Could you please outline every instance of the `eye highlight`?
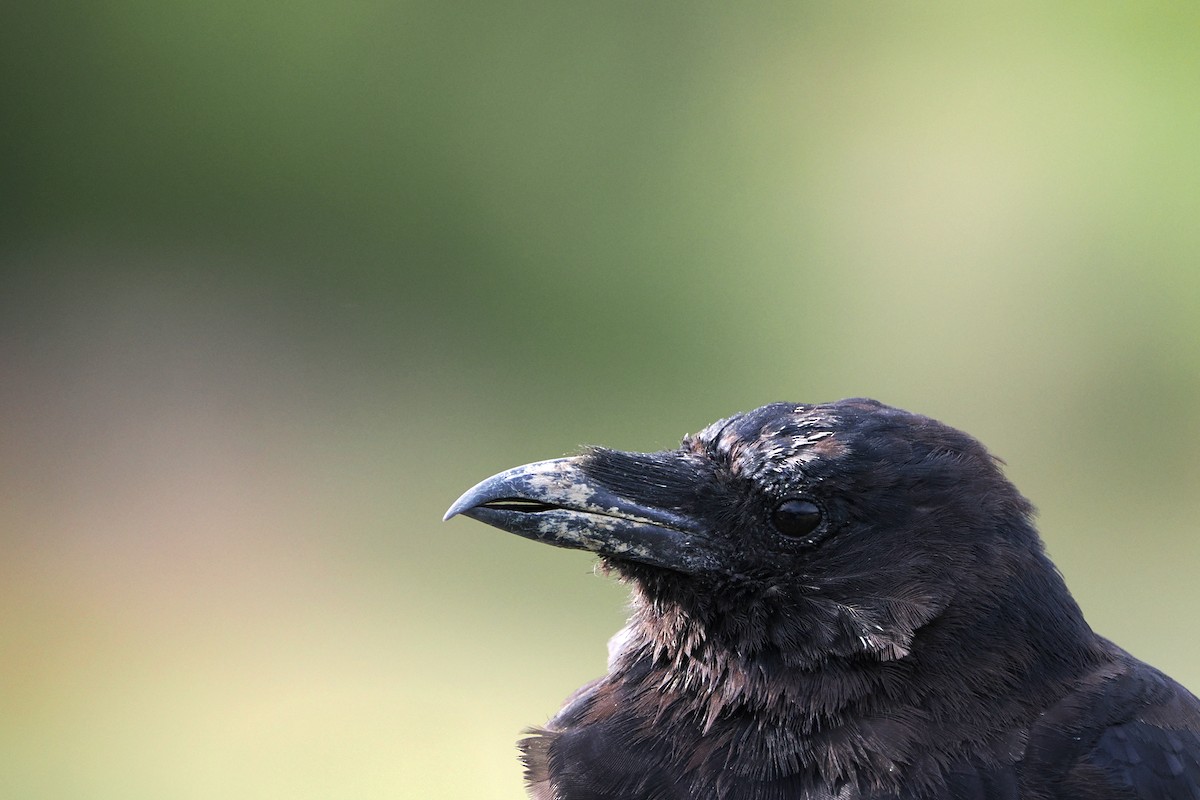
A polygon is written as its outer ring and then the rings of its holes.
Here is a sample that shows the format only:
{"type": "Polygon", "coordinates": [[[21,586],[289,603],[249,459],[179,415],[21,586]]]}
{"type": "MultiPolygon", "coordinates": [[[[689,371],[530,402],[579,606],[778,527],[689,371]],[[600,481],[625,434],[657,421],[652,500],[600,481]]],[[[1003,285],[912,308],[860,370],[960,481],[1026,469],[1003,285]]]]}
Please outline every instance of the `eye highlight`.
{"type": "Polygon", "coordinates": [[[811,501],[797,498],[791,498],[781,501],[772,513],[771,520],[773,525],[779,533],[789,537],[805,537],[812,533],[820,524],[822,520],[821,508],[811,501]]]}

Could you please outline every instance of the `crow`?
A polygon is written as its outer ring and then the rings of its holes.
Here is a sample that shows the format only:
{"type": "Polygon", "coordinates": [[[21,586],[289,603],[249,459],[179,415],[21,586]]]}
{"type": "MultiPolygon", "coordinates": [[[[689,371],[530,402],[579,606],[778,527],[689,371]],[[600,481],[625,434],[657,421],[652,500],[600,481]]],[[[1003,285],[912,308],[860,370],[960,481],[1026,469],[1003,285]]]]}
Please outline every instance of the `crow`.
{"type": "Polygon", "coordinates": [[[536,541],[593,552],[633,589],[629,623],[610,641],[608,674],[578,690],[555,717],[521,741],[528,792],[535,800],[821,800],[1064,798],[1099,800],[1130,798],[1200,799],[1200,701],[1175,681],[1090,630],[1031,522],[1032,506],[1004,476],[999,463],[977,440],[940,422],[865,398],[822,404],[775,403],[718,421],[666,452],[634,453],[594,447],[578,456],[523,465],[482,481],[453,504],[445,518],[460,514],[536,541]]]}

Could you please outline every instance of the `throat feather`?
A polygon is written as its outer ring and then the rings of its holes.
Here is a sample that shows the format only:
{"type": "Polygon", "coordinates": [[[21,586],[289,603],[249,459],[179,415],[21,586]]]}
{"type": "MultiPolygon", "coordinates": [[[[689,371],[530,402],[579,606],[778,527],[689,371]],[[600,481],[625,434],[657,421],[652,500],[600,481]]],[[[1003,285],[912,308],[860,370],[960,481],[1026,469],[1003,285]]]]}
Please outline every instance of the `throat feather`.
{"type": "Polygon", "coordinates": [[[905,661],[910,637],[902,641],[887,636],[883,626],[872,617],[839,604],[820,604],[810,608],[780,607],[762,603],[743,603],[737,616],[719,617],[709,603],[692,606],[636,594],[630,623],[610,641],[610,673],[638,687],[638,705],[653,719],[685,717],[707,734],[720,719],[743,715],[784,723],[799,733],[835,727],[847,711],[877,708],[902,685],[912,665],[905,661]]]}

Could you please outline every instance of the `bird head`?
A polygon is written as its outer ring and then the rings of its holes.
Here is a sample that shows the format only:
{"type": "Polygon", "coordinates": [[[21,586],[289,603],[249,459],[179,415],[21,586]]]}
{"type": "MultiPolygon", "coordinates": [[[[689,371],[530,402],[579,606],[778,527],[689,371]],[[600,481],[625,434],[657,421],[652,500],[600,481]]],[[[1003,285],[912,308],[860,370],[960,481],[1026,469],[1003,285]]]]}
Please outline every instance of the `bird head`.
{"type": "Polygon", "coordinates": [[[635,614],[656,618],[663,641],[685,637],[689,620],[700,620],[706,642],[760,657],[774,653],[790,666],[808,666],[841,656],[893,660],[909,654],[915,633],[968,596],[974,606],[1004,607],[1030,578],[1057,586],[1057,576],[1030,521],[1031,506],[1004,477],[996,460],[972,437],[931,419],[863,398],[824,404],[775,403],[716,422],[666,452],[635,453],[596,448],[577,456],[527,464],[488,478],[465,493],[447,512],[446,519],[460,514],[536,541],[599,553],[605,565],[632,582],[636,590],[635,614]]]}

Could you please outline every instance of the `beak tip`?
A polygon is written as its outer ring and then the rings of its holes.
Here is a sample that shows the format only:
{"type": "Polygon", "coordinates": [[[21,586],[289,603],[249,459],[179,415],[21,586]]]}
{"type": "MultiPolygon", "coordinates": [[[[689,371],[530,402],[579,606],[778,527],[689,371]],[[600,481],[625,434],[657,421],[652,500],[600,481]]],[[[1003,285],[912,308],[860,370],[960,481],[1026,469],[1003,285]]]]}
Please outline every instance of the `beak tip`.
{"type": "Polygon", "coordinates": [[[461,513],[473,505],[469,499],[470,492],[461,497],[453,503],[445,513],[442,519],[443,522],[447,521],[461,513]]]}
{"type": "Polygon", "coordinates": [[[472,509],[482,503],[486,503],[488,498],[486,492],[482,491],[491,479],[483,481],[468,489],[448,508],[442,518],[443,523],[452,517],[456,517],[464,511],[472,509]]]}
{"type": "Polygon", "coordinates": [[[496,497],[498,492],[505,496],[524,496],[527,489],[524,482],[532,474],[556,473],[563,469],[563,465],[574,460],[570,458],[562,458],[520,466],[487,478],[466,491],[452,504],[443,517],[444,522],[496,497]]]}

